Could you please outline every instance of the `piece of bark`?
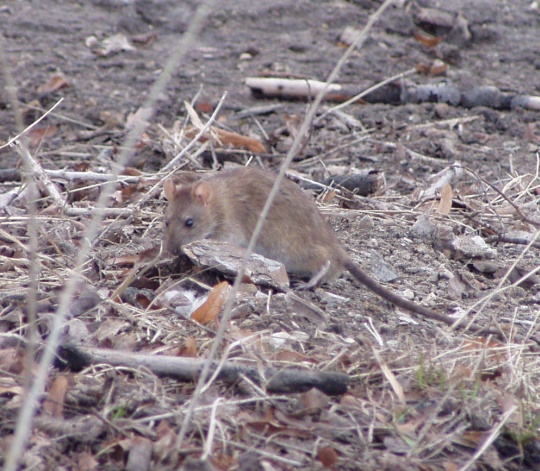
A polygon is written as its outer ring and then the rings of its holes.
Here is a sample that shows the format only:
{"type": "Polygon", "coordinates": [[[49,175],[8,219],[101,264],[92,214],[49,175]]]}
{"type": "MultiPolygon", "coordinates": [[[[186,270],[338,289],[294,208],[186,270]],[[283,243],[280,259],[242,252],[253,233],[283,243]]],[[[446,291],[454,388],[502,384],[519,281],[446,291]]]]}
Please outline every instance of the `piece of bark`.
{"type": "MultiPolygon", "coordinates": [[[[203,240],[190,243],[182,247],[183,253],[187,255],[194,264],[210,268],[231,277],[235,277],[241,265],[245,252],[243,248],[228,243],[216,241],[203,240]]],[[[245,279],[255,284],[266,286],[282,291],[286,291],[289,286],[289,279],[284,266],[279,262],[268,259],[258,254],[251,254],[244,275],[245,279]]]]}
{"type": "MultiPolygon", "coordinates": [[[[205,359],[176,357],[161,355],[141,354],[128,351],[124,352],[116,350],[94,348],[86,346],[67,343],[60,348],[60,360],[71,369],[78,370],[94,364],[109,364],[113,366],[123,366],[136,369],[141,367],[147,368],[158,376],[170,377],[182,381],[197,381],[206,361],[205,359]]],[[[340,395],[346,392],[349,379],[347,375],[340,373],[311,371],[306,369],[292,368],[279,370],[271,368],[262,371],[262,378],[258,367],[249,367],[234,362],[226,361],[222,366],[218,375],[218,379],[232,385],[245,376],[258,384],[264,383],[265,390],[270,393],[298,393],[307,391],[313,387],[329,395],[340,395]]],[[[211,375],[218,366],[218,362],[212,362],[211,375]]]]}

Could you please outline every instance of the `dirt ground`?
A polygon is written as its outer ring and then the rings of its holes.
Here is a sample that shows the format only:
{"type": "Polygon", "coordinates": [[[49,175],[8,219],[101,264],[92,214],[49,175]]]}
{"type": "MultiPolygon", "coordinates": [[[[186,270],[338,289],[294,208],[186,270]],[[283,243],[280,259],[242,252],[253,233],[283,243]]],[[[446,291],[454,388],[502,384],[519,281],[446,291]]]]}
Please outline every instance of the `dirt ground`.
{"type": "MultiPolygon", "coordinates": [[[[327,194],[321,207],[354,260],[400,295],[449,316],[465,315],[477,325],[499,329],[504,335],[488,337],[458,330],[395,308],[359,285],[350,275],[310,292],[297,292],[303,305],[267,288],[245,289],[239,297],[227,335],[229,357],[257,369],[299,366],[317,371],[346,373],[350,379],[347,395],[327,396],[315,389],[274,396],[250,383],[215,382],[200,398],[181,448],[174,448],[195,386],[139,369],[95,365],[81,371],[57,364],[46,386],[49,402],[42,401],[20,469],[195,469],[441,469],[535,469],[539,460],[540,368],[538,364],[539,274],[520,279],[539,267],[540,188],[538,111],[524,108],[462,107],[438,103],[353,104],[317,122],[291,168],[299,175],[316,181],[373,170],[385,181],[376,193],[342,199],[327,194]],[[422,195],[453,166],[457,173],[445,190],[422,195]],[[61,377],[64,393],[51,393],[61,377]]],[[[159,246],[165,198],[160,192],[142,204],[141,199],[165,174],[159,173],[187,142],[175,140],[188,119],[185,102],[193,101],[200,118],[205,122],[224,93],[228,92],[218,119],[221,128],[262,141],[267,151],[256,154],[253,162],[273,171],[280,166],[309,104],[298,100],[265,99],[252,95],[245,77],[270,76],[326,79],[345,50],[342,35],[346,28],[361,29],[381,3],[375,0],[215,2],[200,35],[159,97],[154,113],[124,171],[137,182],[118,185],[109,206],[119,211],[105,218],[77,295],[90,303],[69,318],[82,324],[88,345],[127,351],[206,358],[213,335],[170,311],[179,305],[162,294],[185,274],[166,257],[135,278],[120,300],[111,295],[159,246]],[[260,106],[272,106],[266,113],[243,113],[260,106]]],[[[62,97],[62,103],[28,133],[30,150],[44,169],[111,173],[127,135],[148,94],[193,18],[198,2],[118,0],[60,1],[8,0],[0,5],[0,20],[5,56],[1,68],[12,76],[26,126],[31,124],[62,97]],[[107,38],[125,39],[124,45],[109,52],[107,38]]],[[[340,72],[337,83],[362,89],[410,69],[443,61],[448,69],[441,75],[415,73],[406,79],[416,84],[451,82],[463,91],[487,85],[509,94],[540,96],[540,5],[530,1],[454,0],[397,3],[385,12],[340,72]],[[431,45],[420,39],[419,10],[441,42],[431,45]]],[[[27,335],[30,278],[28,212],[17,151],[7,146],[0,148],[0,317],[2,366],[0,376],[0,442],[3,455],[11,444],[25,382],[22,335],[27,335]]],[[[43,192],[37,207],[39,333],[45,339],[61,287],[70,274],[89,215],[59,214],[43,192]]],[[[180,163],[184,170],[216,169],[226,163],[245,163],[254,152],[213,144],[197,155],[198,146],[180,163]]],[[[52,177],[72,208],[92,208],[102,184],[97,178],[71,179],[52,177]]],[[[0,146],[18,133],[5,72],[0,93],[0,146]]],[[[198,297],[224,277],[205,273],[183,284],[198,297]]]]}

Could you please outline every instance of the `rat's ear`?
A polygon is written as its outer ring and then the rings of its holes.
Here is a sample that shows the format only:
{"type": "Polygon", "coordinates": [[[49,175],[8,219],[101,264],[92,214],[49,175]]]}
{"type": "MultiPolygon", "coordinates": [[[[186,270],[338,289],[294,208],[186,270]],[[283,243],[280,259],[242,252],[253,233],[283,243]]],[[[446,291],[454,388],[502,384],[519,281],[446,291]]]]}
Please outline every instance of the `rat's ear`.
{"type": "Polygon", "coordinates": [[[168,177],[168,179],[164,181],[164,191],[166,199],[170,202],[171,202],[175,199],[176,195],[176,187],[172,179],[168,177]]]}
{"type": "Polygon", "coordinates": [[[211,186],[208,182],[202,181],[195,185],[193,189],[193,193],[194,199],[201,203],[204,206],[206,206],[211,195],[212,191],[211,186]]]}

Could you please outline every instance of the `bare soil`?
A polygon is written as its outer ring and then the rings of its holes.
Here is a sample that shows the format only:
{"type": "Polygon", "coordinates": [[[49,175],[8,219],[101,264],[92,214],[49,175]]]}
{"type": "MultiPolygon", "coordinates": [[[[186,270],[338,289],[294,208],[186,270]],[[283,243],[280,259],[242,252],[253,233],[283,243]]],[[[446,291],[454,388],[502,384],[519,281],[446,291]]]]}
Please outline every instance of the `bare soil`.
{"type": "MultiPolygon", "coordinates": [[[[350,376],[349,392],[334,398],[313,390],[275,397],[245,381],[232,385],[217,381],[202,395],[181,450],[174,446],[195,386],[140,370],[99,365],[76,372],[57,363],[45,388],[50,402],[41,402],[20,468],[47,469],[278,469],[537,469],[540,453],[538,418],[540,411],[538,351],[540,299],[538,274],[518,280],[539,267],[539,198],[540,192],[538,111],[524,109],[464,108],[439,103],[353,104],[341,110],[356,122],[331,113],[315,126],[291,170],[318,182],[330,176],[373,170],[386,177],[383,188],[368,197],[320,197],[321,206],[353,258],[394,291],[447,315],[465,315],[477,324],[501,329],[501,337],[474,335],[398,310],[357,284],[349,274],[312,292],[297,292],[306,304],[293,303],[285,294],[247,286],[238,300],[227,334],[229,358],[257,368],[292,366],[345,373],[350,376]],[[456,162],[464,170],[452,183],[452,210],[444,210],[441,194],[424,201],[420,193],[456,162]],[[132,467],[139,452],[141,468],[132,467]]],[[[187,121],[186,104],[197,96],[195,107],[204,122],[225,91],[227,96],[218,120],[222,128],[263,141],[268,151],[255,156],[254,164],[277,170],[291,144],[295,119],[304,117],[308,105],[300,101],[265,100],[254,96],[244,82],[247,76],[267,75],[325,79],[345,50],[339,39],[346,27],[361,29],[381,2],[375,0],[238,2],[216,2],[197,41],[159,97],[154,113],[124,172],[141,179],[136,183],[118,185],[109,207],[118,208],[120,217],[107,216],[94,246],[65,330],[81,328],[88,345],[127,351],[204,358],[214,336],[171,312],[178,305],[160,293],[193,271],[164,257],[133,281],[120,300],[111,296],[131,272],[137,273],[159,246],[165,200],[161,192],[142,205],[141,198],[164,175],[159,172],[186,144],[173,141],[187,121]],[[271,113],[246,116],[240,112],[265,105],[277,105],[271,113]]],[[[30,125],[62,97],[63,102],[28,134],[32,153],[44,169],[111,173],[135,115],[192,20],[198,2],[118,0],[69,1],[23,0],[2,3],[0,13],[5,52],[3,70],[12,76],[26,125],[30,125]],[[107,55],[99,52],[104,39],[122,33],[130,46],[107,55]],[[65,85],[55,90],[51,76],[65,85]]],[[[441,59],[449,65],[444,77],[416,74],[407,79],[419,84],[450,80],[462,90],[488,85],[513,94],[540,96],[539,2],[473,0],[427,1],[390,6],[340,73],[338,83],[366,88],[403,71],[441,59]],[[416,39],[415,13],[421,5],[466,25],[444,34],[441,43],[429,47],[416,39]]],[[[9,449],[30,367],[24,363],[24,336],[29,336],[28,292],[38,293],[38,333],[44,340],[58,303],[58,293],[71,271],[89,215],[63,215],[43,194],[37,208],[38,284],[32,289],[29,264],[28,193],[21,182],[19,156],[13,147],[0,148],[0,277],[1,309],[0,440],[2,454],[9,449]],[[6,200],[13,189],[19,197],[6,200]]],[[[231,162],[245,163],[252,154],[244,149],[223,149],[217,143],[181,162],[184,170],[216,169],[231,162]]],[[[99,194],[101,181],[53,179],[74,209],[92,207],[99,194]]],[[[0,145],[18,133],[6,79],[0,92],[0,145]]],[[[223,276],[206,272],[181,285],[201,296],[223,276]]]]}

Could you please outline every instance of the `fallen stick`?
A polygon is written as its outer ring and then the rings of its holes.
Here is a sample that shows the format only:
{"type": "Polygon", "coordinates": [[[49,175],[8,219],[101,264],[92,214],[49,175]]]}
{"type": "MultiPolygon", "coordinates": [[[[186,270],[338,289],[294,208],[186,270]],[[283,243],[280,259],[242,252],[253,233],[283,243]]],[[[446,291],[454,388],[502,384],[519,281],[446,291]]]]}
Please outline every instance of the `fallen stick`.
{"type": "MultiPolygon", "coordinates": [[[[177,357],[161,355],[143,354],[106,349],[96,348],[72,344],[66,344],[61,347],[59,354],[62,362],[71,369],[78,370],[91,365],[100,364],[108,364],[114,366],[122,366],[136,369],[142,367],[147,368],[156,375],[174,378],[181,381],[197,381],[207,360],[203,359],[177,357]]],[[[225,362],[220,368],[217,378],[229,384],[235,384],[244,376],[258,384],[264,383],[265,390],[270,393],[299,393],[307,391],[312,388],[316,388],[328,395],[340,395],[346,393],[349,378],[346,374],[339,373],[314,371],[296,368],[279,369],[269,368],[264,370],[262,379],[258,367],[251,367],[231,362],[225,362]]],[[[212,374],[218,366],[218,362],[211,362],[212,374]]]]}
{"type": "MultiPolygon", "coordinates": [[[[505,93],[492,86],[481,86],[466,90],[461,90],[450,81],[433,84],[418,85],[403,79],[393,81],[364,95],[359,87],[331,84],[324,96],[325,101],[341,103],[350,100],[359,95],[364,96],[352,101],[358,103],[383,103],[396,105],[410,103],[442,102],[455,106],[470,108],[478,106],[484,106],[504,110],[520,107],[531,110],[540,111],[540,96],[536,96],[505,93]]],[[[322,82],[311,80],[272,78],[249,77],[244,81],[256,97],[291,99],[309,99],[316,95],[316,90],[321,90],[322,82]]]]}
{"type": "Polygon", "coordinates": [[[55,205],[62,209],[63,209],[67,206],[67,202],[64,196],[59,191],[56,186],[47,175],[43,168],[36,159],[32,156],[24,142],[13,144],[22,161],[26,164],[40,190],[49,195],[53,201],[55,205]]]}

